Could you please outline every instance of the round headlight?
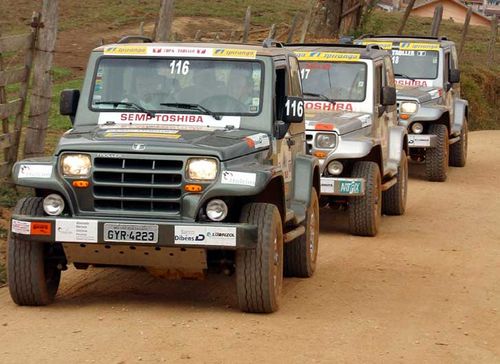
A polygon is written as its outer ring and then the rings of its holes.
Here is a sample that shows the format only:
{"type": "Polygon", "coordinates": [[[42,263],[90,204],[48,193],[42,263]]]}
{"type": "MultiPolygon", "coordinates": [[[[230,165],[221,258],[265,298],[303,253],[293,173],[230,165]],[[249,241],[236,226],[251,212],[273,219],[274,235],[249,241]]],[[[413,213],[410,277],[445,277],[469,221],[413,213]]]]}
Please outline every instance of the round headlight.
{"type": "Polygon", "coordinates": [[[417,110],[417,104],[413,102],[402,102],[400,108],[400,113],[407,114],[415,113],[417,110]]]}
{"type": "Polygon", "coordinates": [[[206,213],[209,219],[213,221],[221,221],[225,219],[228,213],[228,207],[226,203],[222,200],[218,199],[212,199],[207,205],[206,209],[206,213]]]}
{"type": "Polygon", "coordinates": [[[62,156],[61,161],[62,171],[64,176],[69,177],[89,177],[91,168],[92,165],[90,156],[86,154],[67,154],[62,156]]]}
{"type": "Polygon", "coordinates": [[[335,176],[341,174],[343,170],[343,166],[341,162],[337,161],[333,161],[328,164],[327,169],[329,173],[330,174],[335,176]]]}
{"type": "Polygon", "coordinates": [[[46,196],[43,201],[43,208],[45,212],[49,215],[54,216],[59,215],[63,212],[65,205],[64,199],[60,196],[56,194],[51,194],[47,196],[46,196]]]}
{"type": "Polygon", "coordinates": [[[321,133],[316,135],[316,147],[326,149],[331,148],[335,148],[336,144],[336,134],[332,133],[321,133]]]}
{"type": "Polygon", "coordinates": [[[417,122],[412,124],[411,129],[415,134],[420,134],[422,133],[424,129],[422,124],[417,122]]]}

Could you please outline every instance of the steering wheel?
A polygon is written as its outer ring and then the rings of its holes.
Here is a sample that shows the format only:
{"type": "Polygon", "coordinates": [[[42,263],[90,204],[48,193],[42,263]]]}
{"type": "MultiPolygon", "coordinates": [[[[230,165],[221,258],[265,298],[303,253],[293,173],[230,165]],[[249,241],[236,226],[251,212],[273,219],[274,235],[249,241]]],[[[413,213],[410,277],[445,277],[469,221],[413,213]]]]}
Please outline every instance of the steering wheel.
{"type": "Polygon", "coordinates": [[[209,109],[214,108],[214,111],[231,112],[244,112],[248,111],[248,107],[242,102],[236,98],[228,95],[215,95],[206,98],[200,101],[200,104],[208,108],[209,109]],[[231,107],[229,110],[227,107],[229,104],[231,107]]]}

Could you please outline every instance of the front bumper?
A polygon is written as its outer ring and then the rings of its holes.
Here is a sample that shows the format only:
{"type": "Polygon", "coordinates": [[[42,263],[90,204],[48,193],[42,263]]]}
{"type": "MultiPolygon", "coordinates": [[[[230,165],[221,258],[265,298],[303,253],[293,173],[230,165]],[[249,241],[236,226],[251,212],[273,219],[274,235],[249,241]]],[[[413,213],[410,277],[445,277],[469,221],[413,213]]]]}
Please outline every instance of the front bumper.
{"type": "MultiPolygon", "coordinates": [[[[92,244],[101,245],[121,245],[159,247],[219,249],[233,250],[240,249],[255,249],[258,238],[258,226],[241,223],[204,223],[157,220],[123,219],[101,218],[97,219],[87,218],[62,218],[46,216],[42,217],[36,217],[13,214],[11,224],[11,231],[19,237],[41,242],[88,245],[92,244]],[[114,234],[109,234],[110,227],[119,230],[121,226],[125,230],[132,228],[141,231],[157,231],[157,241],[151,242],[134,240],[129,237],[119,237],[119,234],[115,234],[115,238],[109,239],[114,234]],[[105,237],[105,224],[108,232],[105,237]]],[[[136,237],[142,234],[131,234],[136,237]]]]}
{"type": "Polygon", "coordinates": [[[408,144],[409,148],[432,148],[436,147],[437,143],[437,137],[436,135],[426,134],[408,134],[408,144]]]}
{"type": "Polygon", "coordinates": [[[321,195],[334,196],[363,196],[365,193],[365,179],[361,178],[352,178],[330,177],[321,177],[321,195]]]}

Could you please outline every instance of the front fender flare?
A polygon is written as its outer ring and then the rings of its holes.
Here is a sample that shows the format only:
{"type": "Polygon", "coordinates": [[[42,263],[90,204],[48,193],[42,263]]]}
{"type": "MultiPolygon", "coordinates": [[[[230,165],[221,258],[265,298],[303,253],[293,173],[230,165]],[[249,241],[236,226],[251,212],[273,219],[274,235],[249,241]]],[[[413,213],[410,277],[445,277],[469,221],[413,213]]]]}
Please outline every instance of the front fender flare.
{"type": "Polygon", "coordinates": [[[389,153],[386,167],[389,175],[394,176],[397,172],[401,161],[403,149],[408,154],[407,146],[407,142],[405,146],[405,138],[407,138],[407,129],[402,126],[395,126],[390,128],[389,133],[389,153]]]}
{"type": "Polygon", "coordinates": [[[467,114],[468,112],[468,100],[458,99],[454,101],[454,116],[453,123],[451,127],[451,134],[455,136],[460,134],[464,124],[464,121],[469,118],[467,114]]]}

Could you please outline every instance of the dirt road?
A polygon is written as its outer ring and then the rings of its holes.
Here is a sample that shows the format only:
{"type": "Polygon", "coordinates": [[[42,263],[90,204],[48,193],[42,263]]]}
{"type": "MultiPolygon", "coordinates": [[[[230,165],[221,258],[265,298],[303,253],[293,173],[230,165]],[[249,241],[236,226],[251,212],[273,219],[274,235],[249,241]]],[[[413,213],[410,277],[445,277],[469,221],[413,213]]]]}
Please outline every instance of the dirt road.
{"type": "Polygon", "coordinates": [[[500,131],[471,133],[468,165],[463,169],[452,169],[447,183],[430,183],[423,180],[422,171],[412,168],[407,215],[403,217],[384,217],[381,232],[377,238],[359,238],[348,235],[345,213],[323,210],[318,272],[311,280],[289,279],[285,281],[285,296],[280,312],[270,315],[241,314],[236,306],[234,277],[211,276],[204,282],[158,280],[139,270],[127,269],[66,271],[56,303],[51,306],[39,308],[17,307],[10,300],[7,287],[0,289],[0,363],[48,363],[77,362],[113,363],[164,362],[224,363],[247,362],[299,363],[310,362],[374,362],[491,363],[500,361],[500,131]]]}

